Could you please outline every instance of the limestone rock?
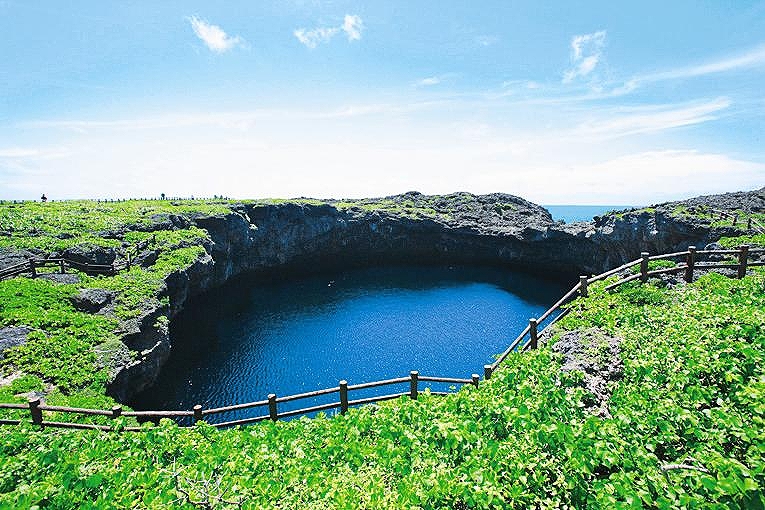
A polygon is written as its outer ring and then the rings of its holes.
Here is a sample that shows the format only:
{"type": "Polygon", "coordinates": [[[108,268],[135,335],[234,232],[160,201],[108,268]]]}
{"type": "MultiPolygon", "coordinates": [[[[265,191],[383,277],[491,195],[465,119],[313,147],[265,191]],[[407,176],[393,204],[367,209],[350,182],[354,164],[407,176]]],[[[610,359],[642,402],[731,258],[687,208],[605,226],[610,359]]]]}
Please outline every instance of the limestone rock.
{"type": "Polygon", "coordinates": [[[10,327],[0,328],[0,360],[4,357],[3,352],[10,348],[22,345],[26,342],[27,336],[32,330],[26,327],[10,327]]]}
{"type": "Polygon", "coordinates": [[[111,303],[115,295],[113,292],[102,289],[81,289],[79,293],[71,298],[72,303],[76,309],[90,313],[96,313],[100,311],[109,304],[111,303]]]}

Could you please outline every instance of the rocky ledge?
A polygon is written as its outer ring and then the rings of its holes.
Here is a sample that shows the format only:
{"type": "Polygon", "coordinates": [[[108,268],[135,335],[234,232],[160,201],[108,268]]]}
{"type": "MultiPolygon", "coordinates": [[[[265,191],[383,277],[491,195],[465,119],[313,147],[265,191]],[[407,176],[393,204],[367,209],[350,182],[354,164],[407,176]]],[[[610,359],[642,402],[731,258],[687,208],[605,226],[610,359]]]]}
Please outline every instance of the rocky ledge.
{"type": "MultiPolygon", "coordinates": [[[[765,213],[765,188],[755,191],[696,198],[639,209],[612,212],[588,222],[565,224],[554,220],[545,208],[509,194],[476,195],[461,193],[432,197],[413,192],[384,198],[347,201],[297,200],[233,204],[225,214],[207,215],[190,213],[156,218],[156,229],[198,227],[208,232],[203,254],[190,266],[167,277],[163,291],[170,304],[149,308],[123,330],[123,343],[137,354],[115,367],[109,393],[122,402],[153,383],[171,349],[166,318],[171,320],[190,298],[246,273],[286,268],[314,271],[323,267],[366,266],[392,262],[496,264],[574,280],[579,274],[595,274],[639,257],[641,250],[656,253],[684,250],[690,245],[704,246],[722,237],[746,234],[744,227],[716,226],[708,208],[765,213]]],[[[103,307],[111,296],[85,296],[83,306],[103,307]]],[[[25,258],[29,253],[6,252],[0,268],[25,258]]],[[[86,259],[100,262],[107,256],[113,261],[115,253],[102,254],[97,250],[86,259]]],[[[137,263],[152,265],[157,254],[143,253],[137,263]]]]}

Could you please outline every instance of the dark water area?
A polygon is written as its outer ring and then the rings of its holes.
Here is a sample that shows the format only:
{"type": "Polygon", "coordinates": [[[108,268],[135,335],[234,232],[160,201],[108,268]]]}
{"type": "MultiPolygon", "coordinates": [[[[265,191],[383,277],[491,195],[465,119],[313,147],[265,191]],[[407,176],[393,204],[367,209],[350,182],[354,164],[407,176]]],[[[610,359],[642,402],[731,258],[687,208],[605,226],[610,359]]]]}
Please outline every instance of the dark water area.
{"type": "MultiPolygon", "coordinates": [[[[342,378],[353,384],[408,375],[410,370],[417,370],[423,375],[469,378],[473,373],[482,374],[483,365],[492,361],[526,325],[530,317],[538,316],[566,290],[563,284],[503,268],[454,266],[448,267],[393,266],[333,272],[290,279],[274,278],[233,282],[194,301],[173,322],[170,333],[174,349],[156,384],[130,403],[137,410],[190,409],[197,404],[210,408],[265,399],[270,392],[282,396],[336,386],[342,378]]],[[[209,416],[208,421],[226,421],[268,413],[262,409],[209,416]]],[[[280,404],[279,412],[337,400],[337,393],[321,399],[280,404]]],[[[406,390],[404,386],[352,392],[351,399],[406,390]]],[[[432,385],[433,390],[446,390],[448,385],[432,385]]]]}
{"type": "Polygon", "coordinates": [[[544,207],[549,211],[555,220],[562,220],[567,223],[583,221],[591,221],[597,215],[602,215],[610,211],[629,209],[635,206],[623,205],[545,205],[544,207]]]}

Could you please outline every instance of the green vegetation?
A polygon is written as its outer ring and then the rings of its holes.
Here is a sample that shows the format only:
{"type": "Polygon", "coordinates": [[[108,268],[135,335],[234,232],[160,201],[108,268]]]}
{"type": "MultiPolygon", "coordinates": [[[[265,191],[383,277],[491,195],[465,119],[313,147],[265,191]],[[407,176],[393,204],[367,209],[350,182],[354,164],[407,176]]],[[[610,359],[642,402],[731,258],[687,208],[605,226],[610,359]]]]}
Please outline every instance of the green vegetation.
{"type": "MultiPolygon", "coordinates": [[[[0,363],[0,375],[17,377],[9,386],[0,387],[0,401],[24,401],[25,392],[45,390],[47,402],[73,406],[107,408],[115,403],[104,395],[110,369],[133,356],[118,338],[116,332],[124,327],[125,322],[140,317],[147,309],[169,305],[163,293],[165,278],[172,273],[190,267],[204,254],[203,244],[209,240],[207,232],[196,227],[178,228],[168,221],[170,215],[211,215],[231,212],[226,201],[136,201],[114,202],[73,201],[42,204],[33,202],[0,203],[0,249],[7,248],[41,250],[43,255],[68,248],[93,246],[114,249],[118,260],[125,261],[129,250],[140,244],[141,250],[154,255],[145,267],[136,264],[114,276],[87,276],[79,273],[79,284],[60,284],[44,279],[16,278],[0,282],[0,327],[24,327],[30,330],[25,344],[6,351],[0,363]],[[93,315],[76,309],[71,300],[80,290],[89,288],[102,289],[114,292],[111,311],[104,315],[93,315]]],[[[160,321],[158,327],[166,328],[167,324],[160,321]]],[[[56,272],[54,268],[38,272],[56,272]]]]}
{"type": "Polygon", "coordinates": [[[0,248],[6,247],[35,249],[45,251],[60,251],[73,246],[86,243],[107,247],[117,247],[122,233],[129,226],[149,227],[154,224],[156,215],[212,214],[224,214],[230,211],[228,201],[218,201],[187,200],[181,201],[157,200],[131,200],[120,202],[71,201],[51,203],[30,202],[0,203],[0,248]]]}
{"type": "Polygon", "coordinates": [[[310,205],[317,206],[324,205],[328,204],[328,201],[318,199],[300,198],[285,199],[277,198],[269,198],[267,199],[263,199],[252,201],[255,203],[267,205],[289,204],[310,205]]]}
{"type": "MultiPolygon", "coordinates": [[[[590,297],[571,303],[572,312],[558,324],[555,338],[567,330],[595,329],[622,338],[623,378],[611,385],[610,418],[598,418],[583,411],[587,390],[581,387],[581,373],[559,373],[560,358],[546,348],[512,356],[488,382],[447,397],[422,395],[419,401],[401,400],[352,410],[344,416],[271,423],[222,431],[203,425],[184,430],[169,422],[134,433],[39,431],[28,425],[0,430],[0,506],[67,508],[164,508],[168,507],[267,508],[763,508],[765,498],[765,295],[762,272],[738,281],[710,273],[691,285],[671,288],[634,284],[608,294],[604,281],[590,286],[590,297]]],[[[16,385],[39,386],[40,380],[29,379],[16,385]]]]}
{"type": "Polygon", "coordinates": [[[355,208],[369,212],[380,211],[395,214],[414,219],[425,217],[447,219],[451,216],[447,213],[439,212],[432,206],[432,202],[435,197],[424,197],[428,200],[419,200],[418,203],[411,199],[398,201],[391,199],[367,199],[352,201],[342,201],[331,204],[341,210],[355,208]]]}
{"type": "Polygon", "coordinates": [[[724,237],[719,240],[719,244],[725,248],[736,248],[744,244],[752,246],[765,247],[765,234],[757,234],[753,235],[748,235],[732,237],[724,237]]]}
{"type": "MultiPolygon", "coordinates": [[[[508,508],[765,508],[765,272],[761,270],[739,281],[708,273],[693,284],[667,288],[659,280],[625,285],[612,292],[603,291],[608,281],[591,284],[588,298],[576,300],[539,351],[512,355],[488,381],[446,397],[422,394],[417,402],[407,398],[352,410],[347,415],[269,423],[221,431],[205,424],[181,429],[168,420],[133,434],[38,429],[30,425],[0,426],[0,508],[384,508],[429,509],[508,508]],[[559,372],[562,360],[547,347],[566,331],[588,331],[588,354],[603,363],[610,354],[603,335],[621,337],[622,379],[610,383],[609,417],[595,417],[585,410],[592,397],[583,386],[581,372],[559,372]]],[[[169,305],[163,291],[165,277],[201,261],[208,233],[196,227],[179,228],[166,221],[169,214],[220,214],[229,211],[227,202],[134,201],[117,203],[0,204],[0,246],[59,250],[100,239],[122,259],[137,242],[151,259],[109,278],[80,276],[79,284],[59,284],[43,279],[17,278],[0,282],[0,327],[25,327],[31,330],[24,345],[5,351],[0,367],[7,384],[0,386],[0,402],[25,402],[27,392],[45,392],[47,404],[108,409],[115,403],[103,392],[113,361],[131,356],[115,333],[150,308],[169,305]],[[83,288],[102,288],[115,293],[109,313],[93,315],[77,310],[71,299],[83,288]]],[[[415,196],[411,199],[345,202],[332,205],[410,214],[442,214],[436,199],[426,203],[415,196]]],[[[114,424],[117,429],[135,422],[50,413],[44,419],[114,424]]],[[[764,243],[760,235],[722,239],[723,246],[764,243]]],[[[28,411],[3,411],[0,419],[28,419],[28,411]]],[[[672,261],[652,261],[648,268],[671,267],[672,261]]],[[[156,327],[167,328],[167,317],[158,317],[156,327]]],[[[495,214],[513,210],[502,206],[495,214]]]]}
{"type": "MultiPolygon", "coordinates": [[[[650,260],[648,263],[648,270],[651,271],[659,269],[674,267],[678,264],[671,260],[661,259],[659,260],[650,260]]],[[[631,272],[636,274],[641,271],[639,264],[631,268],[631,272]]]]}
{"type": "MultiPolygon", "coordinates": [[[[733,218],[727,216],[721,219],[718,212],[708,206],[698,205],[689,207],[684,205],[678,205],[672,209],[671,215],[678,218],[694,218],[708,221],[711,227],[728,227],[733,226],[733,218]]],[[[751,218],[761,224],[765,225],[765,214],[759,213],[749,213],[742,210],[728,211],[728,213],[737,217],[736,222],[736,226],[742,229],[746,229],[747,221],[751,218]]]]}
{"type": "Polygon", "coordinates": [[[74,285],[58,285],[46,280],[18,278],[0,283],[0,327],[13,326],[22,326],[32,329],[24,345],[6,351],[0,365],[6,372],[19,370],[26,374],[40,377],[48,383],[56,385],[61,391],[69,392],[92,385],[97,382],[104,382],[107,374],[102,370],[93,369],[99,365],[93,346],[115,340],[114,331],[117,321],[101,315],[94,315],[76,310],[69,300],[77,291],[74,285]]]}

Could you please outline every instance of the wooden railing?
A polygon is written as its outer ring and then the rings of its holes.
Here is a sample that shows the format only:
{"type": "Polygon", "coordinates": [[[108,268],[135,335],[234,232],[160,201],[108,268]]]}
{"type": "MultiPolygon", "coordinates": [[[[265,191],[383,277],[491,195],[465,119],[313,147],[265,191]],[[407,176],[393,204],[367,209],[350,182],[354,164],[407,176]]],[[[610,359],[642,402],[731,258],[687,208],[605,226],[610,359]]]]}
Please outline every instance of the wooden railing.
{"type": "MultiPolygon", "coordinates": [[[[31,423],[45,427],[77,429],[116,430],[114,426],[93,424],[50,421],[44,419],[44,412],[56,412],[90,416],[101,416],[113,419],[128,417],[150,420],[157,420],[163,418],[190,419],[193,423],[201,421],[209,416],[252,409],[264,409],[268,412],[250,417],[212,423],[217,428],[249,424],[267,420],[275,420],[323,411],[339,409],[339,414],[345,414],[349,407],[394,399],[406,396],[416,400],[420,391],[419,384],[424,382],[479,386],[479,374],[473,374],[470,379],[443,377],[422,376],[416,371],[411,371],[409,376],[350,385],[344,380],[339,381],[337,386],[309,392],[285,396],[270,394],[264,400],[207,409],[198,404],[190,410],[168,411],[125,411],[120,405],[108,410],[89,409],[47,405],[38,397],[30,398],[27,404],[13,403],[0,403],[0,409],[18,410],[29,410],[31,423]],[[408,383],[408,390],[351,400],[349,392],[408,383]],[[338,394],[338,398],[333,401],[292,410],[279,411],[280,404],[338,394]]],[[[589,284],[615,276],[620,278],[605,287],[607,291],[632,281],[646,282],[650,277],[682,272],[684,281],[692,283],[695,271],[725,268],[736,270],[737,278],[744,278],[748,267],[765,266],[764,261],[749,261],[749,256],[765,253],[765,248],[752,249],[746,244],[736,249],[726,250],[698,250],[692,245],[685,251],[652,256],[644,251],[639,258],[595,276],[580,276],[579,282],[575,285],[538,318],[531,318],[523,330],[496,359],[494,363],[484,365],[484,379],[488,381],[502,362],[513,352],[537,348],[542,334],[569,312],[570,308],[560,309],[577,296],[587,297],[589,284]],[[649,270],[650,261],[683,259],[673,267],[649,270]],[[736,256],[733,262],[703,261],[704,256],[736,256]],[[632,269],[638,267],[639,271],[632,273],[632,269]]],[[[22,419],[0,419],[0,425],[15,425],[21,423],[22,419]]],[[[118,430],[139,431],[140,427],[125,427],[118,430]]],[[[430,392],[441,395],[450,392],[430,392]]]]}
{"type": "Polygon", "coordinates": [[[7,267],[0,270],[0,280],[13,277],[27,273],[32,279],[40,275],[36,269],[50,267],[57,267],[62,275],[69,268],[93,275],[113,275],[125,268],[125,266],[112,263],[107,265],[102,265],[85,263],[79,262],[65,257],[40,259],[31,257],[25,262],[12,266],[7,267]]]}
{"type": "MultiPolygon", "coordinates": [[[[739,214],[736,212],[730,212],[713,208],[711,209],[713,216],[718,216],[719,220],[730,219],[733,227],[739,226],[739,214]]],[[[765,227],[756,219],[749,215],[744,222],[743,217],[741,220],[741,226],[746,228],[748,230],[752,230],[760,234],[765,234],[765,227]]]]}
{"type": "Polygon", "coordinates": [[[32,279],[39,275],[37,268],[57,267],[59,273],[64,274],[70,268],[91,275],[105,275],[112,276],[124,270],[130,270],[133,260],[137,257],[141,250],[149,246],[152,241],[156,244],[156,238],[154,237],[135,244],[127,249],[125,253],[125,258],[123,262],[107,264],[93,264],[80,262],[67,257],[47,258],[40,258],[30,257],[27,261],[0,269],[0,280],[14,277],[19,275],[28,274],[32,279]]]}
{"type": "Polygon", "coordinates": [[[537,348],[541,334],[568,313],[571,308],[566,308],[560,311],[560,307],[576,296],[587,297],[589,284],[609,278],[639,266],[639,272],[625,276],[605,287],[607,291],[629,282],[639,280],[645,283],[650,277],[674,273],[682,273],[685,281],[689,283],[693,281],[694,270],[729,269],[737,270],[737,278],[743,278],[748,267],[764,266],[765,262],[760,261],[750,262],[748,259],[750,255],[765,253],[765,249],[752,249],[747,245],[743,245],[736,249],[728,250],[698,250],[693,246],[689,246],[688,250],[679,252],[651,256],[648,252],[642,252],[641,257],[593,277],[580,276],[579,282],[575,285],[547,310],[537,318],[530,318],[529,323],[492,364],[484,365],[484,378],[488,380],[500,364],[514,351],[537,348]],[[726,263],[704,262],[698,258],[710,255],[728,256],[733,255],[739,257],[735,263],[726,263]],[[681,258],[684,261],[672,267],[649,270],[649,262],[657,260],[668,260],[681,258]],[[552,319],[540,330],[540,325],[552,317],[552,319]]]}
{"type": "MultiPolygon", "coordinates": [[[[110,410],[104,410],[45,405],[39,397],[30,398],[27,404],[0,403],[0,409],[21,410],[28,410],[31,417],[31,423],[46,427],[78,429],[113,430],[114,426],[82,423],[76,423],[45,420],[43,412],[56,412],[90,416],[102,416],[114,419],[122,417],[132,417],[148,420],[157,420],[163,418],[191,418],[195,423],[201,421],[206,417],[219,414],[258,408],[267,408],[267,414],[262,414],[252,417],[214,423],[212,425],[219,428],[255,423],[269,419],[275,421],[286,418],[339,408],[340,414],[345,414],[351,406],[361,405],[395,399],[404,396],[417,400],[420,390],[420,383],[426,382],[459,385],[469,384],[478,388],[480,378],[478,374],[473,374],[470,379],[465,379],[446,377],[422,376],[416,371],[411,371],[409,376],[351,385],[344,380],[339,381],[338,386],[315,391],[279,397],[275,394],[269,394],[266,400],[206,409],[201,405],[195,405],[192,410],[168,411],[126,411],[120,406],[115,406],[110,410]],[[338,399],[332,402],[291,410],[279,411],[279,405],[283,403],[319,397],[338,393],[338,399]],[[408,385],[407,391],[391,393],[364,398],[350,399],[350,392],[361,390],[403,384],[408,385]]],[[[0,425],[16,425],[21,423],[20,419],[0,420],[0,425]]],[[[136,431],[141,427],[125,427],[119,430],[136,431]]],[[[450,392],[430,391],[430,394],[444,395],[450,392]]]]}

